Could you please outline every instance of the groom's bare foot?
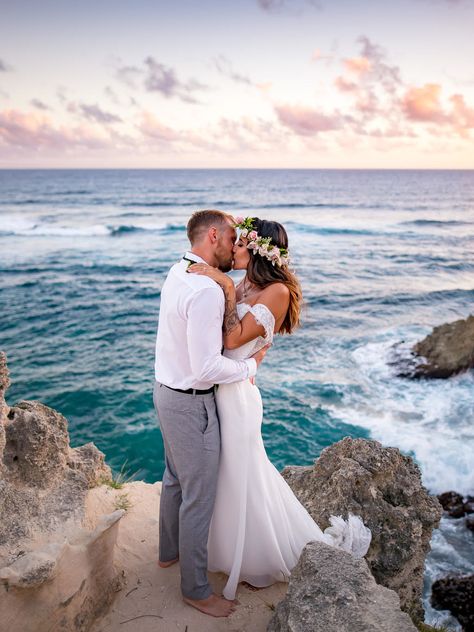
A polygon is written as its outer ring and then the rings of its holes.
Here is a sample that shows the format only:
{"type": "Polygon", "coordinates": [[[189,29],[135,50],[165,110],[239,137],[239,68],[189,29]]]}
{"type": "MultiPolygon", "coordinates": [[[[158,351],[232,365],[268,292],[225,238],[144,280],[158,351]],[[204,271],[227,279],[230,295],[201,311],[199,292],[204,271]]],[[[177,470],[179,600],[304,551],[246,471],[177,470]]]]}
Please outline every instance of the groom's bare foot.
{"type": "Polygon", "coordinates": [[[235,603],[213,593],[208,598],[200,600],[195,600],[183,597],[184,602],[206,614],[216,617],[226,617],[232,614],[236,608],[235,603]]]}
{"type": "Polygon", "coordinates": [[[167,568],[179,561],[179,558],[175,558],[175,559],[168,561],[164,562],[158,561],[158,565],[162,568],[167,568]]]}

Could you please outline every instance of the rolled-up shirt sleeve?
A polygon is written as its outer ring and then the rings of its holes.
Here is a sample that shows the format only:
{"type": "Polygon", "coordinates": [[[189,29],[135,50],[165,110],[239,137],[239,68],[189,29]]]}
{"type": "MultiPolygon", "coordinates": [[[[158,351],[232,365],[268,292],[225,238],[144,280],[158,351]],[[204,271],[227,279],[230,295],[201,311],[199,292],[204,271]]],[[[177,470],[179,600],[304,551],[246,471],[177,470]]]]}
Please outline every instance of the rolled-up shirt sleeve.
{"type": "Polygon", "coordinates": [[[196,380],[212,383],[231,383],[244,380],[255,375],[257,370],[256,361],[252,358],[244,360],[234,360],[225,357],[221,354],[222,344],[222,327],[225,303],[222,290],[217,286],[204,288],[193,295],[188,306],[187,323],[187,338],[188,350],[192,372],[196,380]]]}

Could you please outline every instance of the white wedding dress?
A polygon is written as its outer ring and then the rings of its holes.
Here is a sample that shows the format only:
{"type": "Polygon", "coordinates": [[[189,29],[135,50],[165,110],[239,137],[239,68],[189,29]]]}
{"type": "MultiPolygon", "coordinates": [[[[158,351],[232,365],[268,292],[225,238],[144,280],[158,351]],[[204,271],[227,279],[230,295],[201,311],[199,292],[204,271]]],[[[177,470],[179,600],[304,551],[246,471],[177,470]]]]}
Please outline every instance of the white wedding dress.
{"type": "MultiPolygon", "coordinates": [[[[279,581],[287,581],[305,545],[310,541],[317,540],[349,551],[359,558],[366,554],[372,536],[359,517],[350,515],[347,521],[335,516],[331,517],[331,525],[323,532],[298,500],[287,483],[267,457],[261,433],[263,407],[259,389],[248,380],[218,386],[216,397],[221,433],[221,451],[216,499],[208,540],[208,567],[210,571],[226,573],[229,577],[223,593],[227,599],[234,599],[239,581],[246,581],[254,586],[263,587],[279,581]]],[[[264,304],[257,304],[252,307],[245,303],[239,303],[237,309],[241,320],[249,310],[265,330],[267,336],[257,338],[232,351],[226,350],[225,355],[234,359],[248,358],[266,344],[272,341],[275,322],[272,312],[264,304]]]]}

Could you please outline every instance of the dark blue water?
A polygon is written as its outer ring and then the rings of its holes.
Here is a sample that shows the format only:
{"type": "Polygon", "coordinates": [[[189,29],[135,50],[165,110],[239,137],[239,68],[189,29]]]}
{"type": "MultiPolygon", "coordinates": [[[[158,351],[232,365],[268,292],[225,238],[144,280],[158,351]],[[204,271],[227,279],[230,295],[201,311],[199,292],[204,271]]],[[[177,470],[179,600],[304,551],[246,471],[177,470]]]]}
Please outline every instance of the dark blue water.
{"type": "Polygon", "coordinates": [[[288,228],[293,264],[301,280],[305,297],[303,325],[294,336],[278,338],[258,376],[265,407],[264,440],[270,457],[276,466],[311,463],[324,447],[348,435],[375,438],[414,456],[422,468],[425,484],[434,492],[453,488],[465,493],[474,490],[472,461],[474,397],[473,371],[446,381],[410,383],[395,377],[386,361],[392,344],[403,340],[410,344],[426,335],[435,325],[472,314],[474,302],[474,171],[172,170],[0,171],[0,270],[1,346],[7,353],[13,383],[7,397],[10,404],[21,399],[38,399],[66,415],[73,447],[93,440],[116,471],[126,462],[126,470],[150,482],[162,478],[163,450],[152,402],[154,346],[161,288],[167,271],[187,247],[184,225],[194,209],[216,207],[240,214],[279,220],[288,228]]]}

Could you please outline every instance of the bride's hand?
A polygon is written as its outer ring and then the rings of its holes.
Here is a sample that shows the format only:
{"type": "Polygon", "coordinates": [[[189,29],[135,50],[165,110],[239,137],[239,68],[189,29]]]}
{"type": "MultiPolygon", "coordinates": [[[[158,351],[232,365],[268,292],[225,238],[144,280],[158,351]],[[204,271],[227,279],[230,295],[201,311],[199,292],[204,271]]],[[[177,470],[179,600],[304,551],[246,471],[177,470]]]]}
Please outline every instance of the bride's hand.
{"type": "Polygon", "coordinates": [[[187,271],[191,273],[207,276],[212,279],[221,286],[224,291],[232,285],[233,287],[233,281],[226,274],[215,268],[207,264],[201,263],[194,263],[188,267],[187,271]]]}

